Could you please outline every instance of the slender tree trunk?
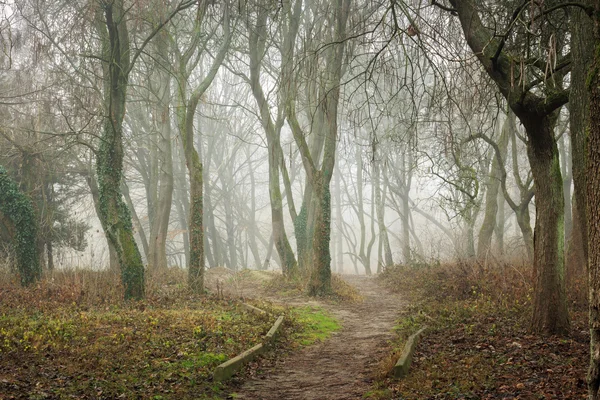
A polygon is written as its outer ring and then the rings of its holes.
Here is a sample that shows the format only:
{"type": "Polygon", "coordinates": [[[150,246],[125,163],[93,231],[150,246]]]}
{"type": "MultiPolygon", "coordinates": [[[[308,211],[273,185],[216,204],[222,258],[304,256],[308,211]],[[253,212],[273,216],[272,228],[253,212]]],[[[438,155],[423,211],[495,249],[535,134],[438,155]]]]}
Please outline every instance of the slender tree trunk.
{"type": "Polygon", "coordinates": [[[248,235],[248,244],[254,260],[254,266],[256,269],[260,269],[262,265],[258,248],[257,240],[256,240],[259,235],[258,227],[256,223],[256,194],[255,175],[253,164],[250,153],[248,151],[247,153],[250,181],[250,206],[248,207],[247,218],[249,222],[247,231],[248,235]]]}
{"type": "MultiPolygon", "coordinates": [[[[269,174],[269,192],[271,208],[271,215],[274,244],[282,264],[282,272],[287,278],[296,275],[297,262],[287,236],[284,223],[282,195],[280,185],[280,164],[283,157],[280,141],[281,128],[283,124],[283,109],[279,110],[278,120],[274,123],[270,113],[269,105],[260,83],[261,58],[266,39],[266,24],[267,14],[264,8],[258,15],[256,25],[252,30],[249,37],[250,57],[250,85],[260,113],[260,120],[267,137],[269,174]]],[[[295,38],[295,31],[284,38],[284,46],[289,46],[288,42],[295,38]]],[[[288,202],[293,202],[293,198],[288,198],[288,202]]]]}
{"type": "Polygon", "coordinates": [[[572,230],[572,208],[571,197],[572,199],[571,187],[572,183],[571,156],[570,152],[567,152],[565,143],[566,139],[566,135],[563,134],[562,138],[558,143],[561,165],[561,173],[563,177],[563,188],[565,208],[565,223],[564,221],[565,229],[565,249],[572,230]]]}
{"type": "MultiPolygon", "coordinates": [[[[166,248],[166,243],[174,192],[173,161],[171,139],[171,115],[170,111],[171,101],[171,78],[168,72],[159,69],[160,91],[161,98],[156,111],[156,123],[159,136],[157,150],[159,167],[158,172],[158,192],[154,206],[154,211],[150,226],[150,235],[148,257],[148,269],[164,269],[168,267],[166,248]]],[[[166,44],[162,37],[157,46],[157,53],[161,55],[167,52],[166,44]]]]}
{"type": "Polygon", "coordinates": [[[104,65],[104,97],[106,117],[104,119],[100,148],[97,155],[97,168],[100,212],[99,217],[108,239],[114,247],[120,266],[125,299],[140,299],[144,297],[145,287],[144,267],[141,256],[134,238],[131,216],[120,191],[123,174],[123,120],[125,112],[126,92],[130,64],[129,41],[124,10],[122,0],[116,0],[111,3],[103,5],[104,21],[102,32],[104,58],[110,61],[104,65]]]}
{"type": "Polygon", "coordinates": [[[504,255],[504,244],[505,222],[505,201],[503,193],[499,191],[497,198],[498,209],[497,214],[495,230],[496,244],[496,250],[499,255],[504,255]]]}
{"type": "Polygon", "coordinates": [[[187,233],[187,228],[189,216],[189,209],[188,186],[185,162],[185,157],[181,154],[183,150],[182,146],[178,146],[174,165],[176,169],[174,173],[174,184],[175,188],[174,192],[175,200],[175,205],[177,213],[178,222],[178,226],[182,233],[183,241],[183,245],[186,267],[189,263],[189,257],[190,251],[189,240],[189,236],[187,233]]]}
{"type": "Polygon", "coordinates": [[[203,167],[198,153],[194,146],[194,142],[193,123],[195,111],[199,101],[199,96],[192,96],[187,105],[180,106],[183,112],[180,118],[180,129],[190,185],[190,206],[188,226],[188,234],[190,246],[190,257],[188,261],[188,285],[194,292],[201,293],[204,289],[204,276],[205,262],[204,258],[203,203],[203,167]]]}
{"type": "MultiPolygon", "coordinates": [[[[400,199],[402,211],[401,215],[402,237],[402,255],[404,264],[409,265],[411,261],[410,232],[410,220],[411,210],[409,205],[410,197],[410,187],[411,173],[406,171],[406,168],[411,168],[411,166],[406,164],[404,155],[401,155],[402,165],[402,170],[400,174],[402,186],[401,185],[402,195],[400,199]]],[[[389,265],[391,265],[391,247],[390,249],[389,240],[385,249],[386,254],[386,258],[389,257],[390,261],[389,265]]]]}
{"type": "Polygon", "coordinates": [[[149,246],[146,234],[144,228],[138,215],[130,195],[129,188],[126,182],[123,180],[121,187],[122,193],[128,207],[130,211],[133,224],[138,234],[139,240],[142,245],[143,252],[147,260],[149,250],[149,246]]]}
{"type": "Polygon", "coordinates": [[[340,175],[339,162],[336,162],[335,167],[335,192],[336,214],[336,222],[337,230],[336,234],[337,242],[337,272],[341,274],[344,272],[343,249],[343,220],[342,211],[341,194],[340,175]]]}
{"type": "MultiPolygon", "coordinates": [[[[190,251],[188,262],[188,284],[192,291],[200,294],[204,289],[204,275],[205,269],[203,215],[203,165],[199,154],[195,147],[194,132],[193,124],[197,108],[201,98],[211,85],[227,53],[231,39],[229,6],[226,2],[224,6],[225,11],[222,18],[224,35],[223,41],[207,74],[188,96],[188,90],[187,83],[189,78],[188,61],[197,49],[193,48],[184,54],[178,53],[178,69],[176,73],[179,85],[178,91],[179,101],[177,112],[178,116],[178,122],[190,184],[190,203],[188,227],[188,232],[190,251]]],[[[201,33],[201,23],[208,3],[201,3],[199,7],[196,30],[201,33]]]]}
{"type": "MultiPolygon", "coordinates": [[[[379,241],[381,244],[381,249],[384,254],[384,266],[387,267],[393,265],[393,261],[389,241],[389,237],[387,232],[387,228],[385,224],[385,196],[382,197],[380,159],[375,159],[373,163],[373,179],[375,187],[375,198],[377,219],[379,228],[379,241]]],[[[380,268],[379,262],[378,264],[378,273],[380,268]]],[[[409,258],[410,256],[410,249],[409,251],[409,258]]]]}
{"type": "Polygon", "coordinates": [[[370,267],[370,261],[365,251],[366,241],[367,241],[366,234],[366,230],[364,202],[364,191],[363,170],[362,149],[360,144],[356,142],[355,154],[357,177],[356,175],[357,207],[357,215],[360,227],[360,239],[359,254],[360,260],[365,270],[366,275],[371,275],[372,273],[370,267]]]}
{"type": "MultiPolygon", "coordinates": [[[[479,233],[477,249],[477,259],[485,259],[491,247],[493,234],[497,225],[498,203],[498,194],[500,190],[501,170],[505,167],[499,163],[504,161],[507,155],[509,136],[509,115],[504,123],[498,143],[498,147],[500,150],[500,159],[496,153],[493,158],[492,165],[487,181],[487,185],[485,203],[485,210],[483,222],[479,233]]],[[[502,202],[505,200],[502,197],[502,202]]]]}

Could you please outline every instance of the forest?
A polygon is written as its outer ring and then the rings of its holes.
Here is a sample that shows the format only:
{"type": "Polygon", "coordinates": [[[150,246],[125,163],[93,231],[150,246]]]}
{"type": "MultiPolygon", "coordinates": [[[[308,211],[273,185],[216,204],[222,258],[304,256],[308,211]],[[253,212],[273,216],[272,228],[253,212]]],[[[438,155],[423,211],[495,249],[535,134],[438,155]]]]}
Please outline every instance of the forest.
{"type": "Polygon", "coordinates": [[[600,0],[0,0],[0,399],[600,399],[600,0]]]}

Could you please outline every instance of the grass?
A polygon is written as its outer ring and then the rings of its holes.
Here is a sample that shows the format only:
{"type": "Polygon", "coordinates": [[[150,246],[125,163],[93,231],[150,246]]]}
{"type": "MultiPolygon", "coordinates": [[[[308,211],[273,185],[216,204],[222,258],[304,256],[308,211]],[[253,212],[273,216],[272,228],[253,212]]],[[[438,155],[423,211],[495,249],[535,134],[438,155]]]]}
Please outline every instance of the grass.
{"type": "Polygon", "coordinates": [[[585,375],[589,355],[585,305],[572,301],[571,319],[572,327],[570,334],[563,337],[543,337],[532,334],[529,330],[532,290],[530,284],[532,271],[525,265],[502,265],[491,268],[471,263],[458,263],[439,267],[423,268],[395,267],[386,271],[381,278],[384,284],[407,295],[413,305],[406,310],[395,326],[399,337],[394,344],[396,354],[382,363],[382,374],[373,390],[378,399],[400,398],[405,399],[473,399],[518,398],[522,399],[555,398],[567,399],[584,398],[586,393],[585,375]],[[410,374],[406,379],[395,381],[385,376],[401,352],[406,338],[424,325],[430,326],[415,354],[410,374]]]}
{"type": "Polygon", "coordinates": [[[293,317],[302,328],[295,334],[295,341],[301,345],[305,346],[324,341],[331,336],[332,333],[342,329],[337,319],[336,319],[320,307],[315,307],[307,306],[294,309],[292,312],[293,317]]]}
{"type": "MultiPolygon", "coordinates": [[[[145,301],[126,303],[120,300],[118,285],[108,272],[68,271],[63,274],[57,273],[32,288],[22,289],[12,281],[0,281],[0,399],[86,398],[109,399],[206,399],[219,398],[223,386],[212,382],[212,372],[217,365],[260,342],[273,323],[273,316],[248,313],[238,302],[191,294],[186,290],[178,270],[161,277],[161,284],[156,277],[148,286],[148,296],[145,301]]],[[[278,346],[291,341],[294,329],[303,329],[302,322],[296,321],[282,329],[278,346]]],[[[287,311],[264,302],[261,307],[276,315],[287,311]]],[[[306,328],[312,332],[314,327],[310,325],[306,328]]]]}

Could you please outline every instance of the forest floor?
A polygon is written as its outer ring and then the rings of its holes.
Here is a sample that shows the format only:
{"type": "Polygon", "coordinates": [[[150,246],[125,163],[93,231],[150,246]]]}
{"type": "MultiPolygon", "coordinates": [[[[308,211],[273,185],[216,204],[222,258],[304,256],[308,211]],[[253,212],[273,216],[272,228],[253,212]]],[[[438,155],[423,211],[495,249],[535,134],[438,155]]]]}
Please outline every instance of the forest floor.
{"type": "Polygon", "coordinates": [[[137,302],[123,302],[118,271],[57,271],[47,274],[41,282],[28,288],[21,288],[11,274],[0,275],[0,400],[17,399],[39,400],[44,399],[221,399],[227,395],[228,385],[213,381],[212,374],[217,365],[260,342],[275,321],[273,316],[284,314],[286,320],[270,354],[276,355],[323,340],[339,327],[335,319],[322,309],[311,307],[281,307],[262,300],[259,305],[269,313],[261,316],[250,312],[241,304],[239,293],[241,282],[250,282],[256,289],[277,276],[273,274],[229,274],[225,268],[207,272],[208,295],[196,295],[187,290],[185,270],[171,269],[148,277],[145,300],[137,302]],[[224,296],[211,287],[211,279],[218,280],[222,286],[235,292],[224,296]]]}
{"type": "Polygon", "coordinates": [[[393,328],[400,311],[405,305],[403,298],[382,286],[376,278],[352,275],[336,276],[333,285],[344,288],[346,293],[356,292],[344,300],[334,299],[312,299],[302,295],[301,291],[277,287],[277,278],[274,285],[265,282],[270,279],[266,273],[262,285],[255,272],[253,279],[232,279],[228,289],[232,294],[250,298],[268,299],[275,304],[297,307],[311,307],[324,310],[338,321],[341,327],[324,340],[281,357],[262,361],[234,383],[230,398],[254,400],[305,399],[333,400],[338,399],[360,399],[367,396],[381,368],[381,362],[389,357],[390,342],[395,336],[393,328]]]}
{"type": "Polygon", "coordinates": [[[380,379],[372,393],[374,399],[587,399],[586,375],[589,356],[589,332],[587,326],[586,286],[584,277],[573,278],[568,286],[571,326],[570,331],[562,335],[546,337],[534,334],[529,330],[532,308],[531,268],[524,264],[485,265],[459,262],[454,264],[420,268],[396,267],[388,269],[379,279],[381,284],[401,292],[409,301],[397,323],[398,340],[395,347],[400,351],[406,338],[425,324],[429,327],[418,346],[414,356],[410,374],[402,380],[380,379]]]}

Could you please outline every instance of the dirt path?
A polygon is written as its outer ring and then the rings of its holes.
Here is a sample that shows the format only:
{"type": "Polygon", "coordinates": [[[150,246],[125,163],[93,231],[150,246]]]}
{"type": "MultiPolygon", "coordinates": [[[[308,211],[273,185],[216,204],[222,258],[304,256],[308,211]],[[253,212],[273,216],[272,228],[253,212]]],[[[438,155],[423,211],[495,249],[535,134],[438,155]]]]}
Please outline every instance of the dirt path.
{"type": "MultiPolygon", "coordinates": [[[[236,392],[236,399],[269,400],[308,400],[361,399],[368,390],[377,367],[386,356],[388,351],[387,341],[393,337],[392,328],[399,311],[403,304],[402,299],[379,286],[374,278],[348,275],[343,278],[358,289],[364,297],[364,302],[349,305],[312,302],[304,304],[318,304],[338,318],[343,327],[325,342],[307,347],[280,361],[259,378],[245,382],[236,392]]],[[[293,304],[299,304],[296,299],[293,304]]]]}

